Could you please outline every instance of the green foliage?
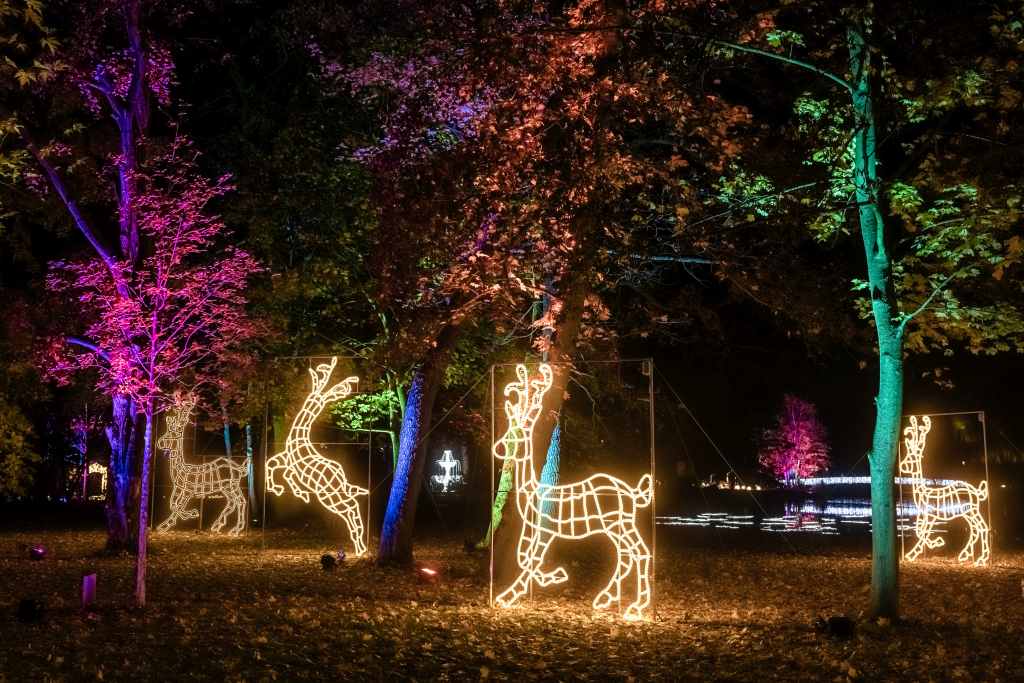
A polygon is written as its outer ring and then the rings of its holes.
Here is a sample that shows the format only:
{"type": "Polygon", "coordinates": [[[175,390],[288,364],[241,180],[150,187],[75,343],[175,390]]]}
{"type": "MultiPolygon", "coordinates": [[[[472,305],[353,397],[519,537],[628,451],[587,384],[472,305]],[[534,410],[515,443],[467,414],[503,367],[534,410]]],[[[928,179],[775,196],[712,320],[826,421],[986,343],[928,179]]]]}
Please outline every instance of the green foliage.
{"type": "Polygon", "coordinates": [[[25,495],[33,478],[32,465],[40,461],[40,456],[33,450],[31,442],[33,432],[31,424],[18,407],[0,395],[0,494],[13,495],[25,495]]]}
{"type": "Polygon", "coordinates": [[[384,389],[374,392],[357,394],[331,406],[330,413],[336,425],[343,429],[361,430],[382,429],[390,430],[396,416],[401,414],[402,408],[396,392],[390,389],[384,389]]]}
{"type": "Polygon", "coordinates": [[[767,176],[745,170],[736,164],[729,164],[729,174],[720,176],[715,184],[715,202],[734,208],[741,208],[747,210],[746,219],[751,221],[758,217],[766,217],[776,208],[778,199],[774,184],[767,176]]]}

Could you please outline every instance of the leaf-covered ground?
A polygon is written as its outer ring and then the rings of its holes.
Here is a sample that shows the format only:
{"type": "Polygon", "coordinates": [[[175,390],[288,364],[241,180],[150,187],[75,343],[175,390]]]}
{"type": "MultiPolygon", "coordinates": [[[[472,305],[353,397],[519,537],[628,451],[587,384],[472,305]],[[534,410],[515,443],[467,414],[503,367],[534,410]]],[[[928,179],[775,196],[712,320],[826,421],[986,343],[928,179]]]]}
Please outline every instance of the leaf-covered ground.
{"type": "Polygon", "coordinates": [[[657,613],[651,622],[632,624],[590,610],[590,601],[600,584],[600,547],[578,562],[563,558],[573,580],[568,587],[542,591],[528,606],[502,612],[488,608],[488,555],[466,555],[459,541],[422,543],[416,552],[420,563],[442,570],[439,583],[423,583],[413,571],[375,568],[369,561],[348,560],[333,573],[322,572],[318,558],[329,548],[320,534],[276,531],[231,541],[183,532],[155,537],[150,571],[150,606],[143,612],[127,609],[132,560],[101,556],[103,536],[97,531],[0,534],[0,678],[7,680],[159,679],[272,680],[399,680],[557,679],[568,680],[1024,680],[1024,555],[1001,553],[992,567],[979,570],[940,560],[903,567],[904,623],[872,624],[859,617],[866,602],[869,562],[862,550],[807,555],[701,547],[659,541],[656,589],[657,613]],[[810,624],[817,615],[847,614],[858,620],[854,638],[842,641],[815,631],[810,624]],[[99,572],[98,611],[90,616],[79,610],[79,578],[87,571],[99,572]],[[47,607],[40,623],[22,624],[14,618],[19,599],[38,596],[47,607]],[[42,541],[50,551],[43,561],[30,561],[22,544],[42,541]]]}

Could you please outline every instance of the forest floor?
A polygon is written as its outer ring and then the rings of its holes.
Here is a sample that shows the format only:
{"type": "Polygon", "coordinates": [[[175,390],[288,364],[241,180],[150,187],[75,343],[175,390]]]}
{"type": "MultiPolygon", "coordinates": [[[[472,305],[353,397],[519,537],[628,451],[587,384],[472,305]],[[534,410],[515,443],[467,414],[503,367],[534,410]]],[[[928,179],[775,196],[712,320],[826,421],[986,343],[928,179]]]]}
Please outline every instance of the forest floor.
{"type": "Polygon", "coordinates": [[[152,544],[147,609],[128,609],[133,560],[100,554],[104,538],[98,531],[48,532],[0,534],[0,680],[406,680],[548,679],[553,680],[817,680],[1024,681],[1024,553],[1000,554],[989,568],[961,567],[946,559],[904,565],[901,585],[904,620],[894,624],[871,622],[861,616],[868,597],[869,559],[860,548],[805,554],[687,546],[659,536],[655,612],[650,622],[630,623],[590,609],[590,602],[608,576],[602,572],[607,548],[593,546],[573,560],[562,558],[572,580],[563,586],[541,590],[526,606],[500,611],[488,607],[488,552],[466,555],[459,540],[422,542],[417,548],[417,561],[440,572],[437,582],[424,582],[419,571],[377,568],[368,560],[347,560],[330,574],[320,569],[320,555],[329,551],[321,533],[270,531],[232,540],[182,532],[156,536],[152,544]],[[842,639],[815,631],[815,617],[846,614],[856,621],[854,636],[842,639]],[[80,578],[86,571],[99,574],[96,611],[83,613],[79,605],[80,578]],[[20,600],[30,596],[46,605],[38,623],[21,623],[14,617],[20,600]],[[42,561],[29,560],[24,544],[43,543],[48,553],[42,561]]]}

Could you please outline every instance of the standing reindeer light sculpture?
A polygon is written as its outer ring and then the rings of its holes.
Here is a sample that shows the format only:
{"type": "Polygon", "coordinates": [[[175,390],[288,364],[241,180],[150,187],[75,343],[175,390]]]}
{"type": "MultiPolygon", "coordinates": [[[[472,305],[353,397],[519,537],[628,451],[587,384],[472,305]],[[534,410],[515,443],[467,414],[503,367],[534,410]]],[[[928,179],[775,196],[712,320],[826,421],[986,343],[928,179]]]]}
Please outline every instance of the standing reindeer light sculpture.
{"type": "Polygon", "coordinates": [[[267,489],[277,495],[284,494],[284,487],[276,481],[278,471],[295,496],[308,504],[313,494],[326,509],[342,518],[346,523],[357,557],[365,554],[367,549],[364,539],[364,529],[358,497],[368,495],[368,490],[349,483],[341,464],[322,456],[313,445],[310,439],[311,426],[328,404],[349,397],[359,378],[351,376],[327,389],[327,386],[338,359],[333,357],[330,362],[308,369],[312,379],[312,389],[294,420],[286,439],[285,450],[270,457],[266,466],[267,489]]]}
{"type": "Polygon", "coordinates": [[[605,534],[616,548],[617,561],[614,573],[609,582],[593,601],[594,609],[605,609],[621,601],[624,580],[632,573],[636,582],[636,595],[622,616],[627,620],[640,620],[651,601],[650,582],[651,554],[636,525],[636,510],[650,505],[652,500],[652,477],[646,473],[635,488],[619,479],[606,474],[597,474],[576,483],[551,486],[539,482],[533,464],[533,429],[542,409],[543,397],[552,385],[552,370],[548,364],[540,364],[540,379],[529,379],[526,367],[521,364],[515,367],[518,380],[505,386],[505,412],[508,419],[508,431],[493,445],[493,454],[501,460],[513,460],[517,504],[523,523],[517,550],[517,562],[521,571],[511,586],[497,596],[496,603],[503,608],[511,607],[525,595],[533,581],[543,587],[568,581],[568,574],[562,566],[549,571],[542,570],[545,554],[555,539],[577,540],[598,534],[605,534]]]}
{"type": "Polygon", "coordinates": [[[929,486],[923,476],[923,454],[927,435],[931,427],[930,416],[923,416],[919,424],[917,416],[910,416],[910,426],[904,429],[905,454],[900,461],[900,471],[912,478],[913,499],[918,512],[915,525],[917,541],[904,558],[909,561],[915,561],[926,548],[933,549],[943,546],[946,541],[934,533],[935,524],[962,518],[967,522],[970,533],[969,540],[957,557],[960,562],[967,562],[973,558],[975,565],[986,565],[990,555],[988,526],[980,510],[981,502],[988,499],[988,483],[983,479],[977,487],[962,481],[940,486],[929,486]]]}
{"type": "Polygon", "coordinates": [[[224,527],[230,514],[236,513],[235,523],[228,531],[228,535],[237,536],[244,530],[246,517],[246,502],[241,490],[240,482],[247,472],[247,467],[226,457],[220,457],[212,461],[196,464],[185,463],[183,453],[184,432],[196,402],[194,397],[189,396],[178,403],[167,415],[167,430],[157,443],[158,447],[166,451],[170,459],[172,486],[170,501],[171,515],[157,527],[157,531],[168,531],[180,520],[197,518],[200,511],[188,508],[194,498],[223,498],[227,504],[211,526],[211,531],[218,532],[224,527]]]}

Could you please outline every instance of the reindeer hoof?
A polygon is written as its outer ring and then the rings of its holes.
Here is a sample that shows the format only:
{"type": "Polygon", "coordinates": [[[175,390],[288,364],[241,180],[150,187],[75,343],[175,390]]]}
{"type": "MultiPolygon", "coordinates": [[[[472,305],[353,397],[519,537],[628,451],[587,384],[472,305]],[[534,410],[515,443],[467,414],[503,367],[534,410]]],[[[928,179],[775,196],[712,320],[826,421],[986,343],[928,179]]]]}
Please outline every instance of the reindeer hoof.
{"type": "Polygon", "coordinates": [[[608,609],[615,601],[609,592],[601,592],[595,599],[593,603],[594,609],[601,610],[608,609]]]}
{"type": "Polygon", "coordinates": [[[538,583],[543,587],[562,583],[568,580],[568,575],[565,569],[561,567],[559,567],[550,572],[545,573],[538,575],[538,583]]]}
{"type": "Polygon", "coordinates": [[[629,621],[640,621],[644,619],[641,609],[635,604],[629,606],[623,616],[623,619],[629,621]]]}
{"type": "Polygon", "coordinates": [[[512,608],[517,601],[519,596],[508,591],[499,595],[495,600],[495,604],[502,608],[512,608]]]}

